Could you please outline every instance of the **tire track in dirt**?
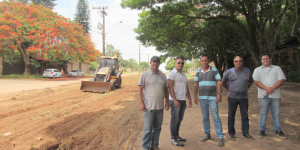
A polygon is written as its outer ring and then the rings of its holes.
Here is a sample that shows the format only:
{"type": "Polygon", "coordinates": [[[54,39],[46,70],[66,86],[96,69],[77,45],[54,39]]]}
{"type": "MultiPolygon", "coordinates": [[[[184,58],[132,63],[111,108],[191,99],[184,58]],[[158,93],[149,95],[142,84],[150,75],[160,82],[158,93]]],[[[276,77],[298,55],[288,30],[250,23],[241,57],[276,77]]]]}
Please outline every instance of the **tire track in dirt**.
{"type": "Polygon", "coordinates": [[[77,149],[130,149],[131,144],[140,130],[142,118],[141,114],[137,113],[139,106],[137,102],[137,84],[139,77],[138,75],[132,75],[123,77],[123,85],[121,89],[117,89],[109,93],[103,94],[83,92],[79,91],[80,84],[75,84],[52,88],[54,92],[44,92],[43,89],[39,90],[30,91],[11,94],[0,98],[0,115],[1,113],[0,126],[0,149],[42,149],[46,148],[77,149]],[[17,99],[10,99],[14,97],[17,99]]]}

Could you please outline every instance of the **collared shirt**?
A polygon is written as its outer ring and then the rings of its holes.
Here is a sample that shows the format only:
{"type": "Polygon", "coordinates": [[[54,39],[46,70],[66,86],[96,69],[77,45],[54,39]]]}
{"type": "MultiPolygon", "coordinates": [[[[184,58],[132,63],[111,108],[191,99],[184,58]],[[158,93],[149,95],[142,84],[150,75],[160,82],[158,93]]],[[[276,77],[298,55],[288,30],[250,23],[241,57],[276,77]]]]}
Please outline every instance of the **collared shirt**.
{"type": "MultiPolygon", "coordinates": [[[[177,100],[186,100],[187,87],[186,86],[187,82],[187,78],[185,74],[183,73],[178,72],[175,68],[167,74],[167,79],[174,80],[174,85],[173,87],[175,96],[177,100]]],[[[172,100],[174,99],[169,94],[169,99],[172,100]]]]}
{"type": "Polygon", "coordinates": [[[253,82],[253,78],[252,77],[251,72],[248,68],[244,68],[244,66],[241,70],[237,70],[234,68],[229,69],[225,74],[223,78],[222,82],[227,83],[228,81],[228,95],[227,93],[228,98],[248,98],[248,84],[253,82]]]}
{"type": "Polygon", "coordinates": [[[205,74],[206,73],[210,71],[210,66],[206,72],[204,72],[204,71],[201,67],[200,71],[205,74]]]}
{"type": "Polygon", "coordinates": [[[206,73],[202,69],[197,70],[195,79],[196,80],[194,81],[199,83],[199,99],[209,99],[216,100],[217,95],[216,94],[216,88],[217,84],[216,81],[221,81],[221,78],[216,68],[210,66],[206,73]]]}
{"type": "MultiPolygon", "coordinates": [[[[282,70],[279,66],[273,65],[271,65],[270,68],[266,68],[262,66],[258,67],[254,70],[253,77],[254,80],[257,81],[261,82],[264,85],[268,87],[272,87],[278,80],[286,80],[286,78],[282,70]]],[[[269,98],[281,98],[280,89],[281,88],[278,88],[274,90],[274,92],[269,95],[268,94],[269,98]]],[[[266,90],[259,88],[258,89],[258,98],[265,98],[263,97],[267,95],[266,93],[266,90]]]]}
{"type": "Polygon", "coordinates": [[[142,74],[140,80],[138,84],[139,86],[143,86],[144,90],[143,91],[143,99],[146,109],[151,110],[157,110],[164,109],[164,98],[165,92],[164,88],[167,87],[167,83],[165,74],[160,71],[158,71],[158,74],[153,73],[151,70],[152,69],[149,69],[142,74]]]}

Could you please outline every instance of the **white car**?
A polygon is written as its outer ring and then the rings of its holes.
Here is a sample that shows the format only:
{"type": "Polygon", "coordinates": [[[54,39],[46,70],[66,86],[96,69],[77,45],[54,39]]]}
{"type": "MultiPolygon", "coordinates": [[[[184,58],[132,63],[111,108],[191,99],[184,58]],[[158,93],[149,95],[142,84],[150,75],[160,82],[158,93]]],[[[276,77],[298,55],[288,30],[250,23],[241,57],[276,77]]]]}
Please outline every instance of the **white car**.
{"type": "Polygon", "coordinates": [[[54,78],[58,77],[62,78],[63,76],[63,74],[57,69],[46,69],[43,73],[43,77],[47,77],[54,78]]]}
{"type": "Polygon", "coordinates": [[[75,77],[82,76],[83,77],[84,76],[84,72],[81,70],[72,70],[72,71],[68,73],[68,77],[72,76],[75,77]]]}

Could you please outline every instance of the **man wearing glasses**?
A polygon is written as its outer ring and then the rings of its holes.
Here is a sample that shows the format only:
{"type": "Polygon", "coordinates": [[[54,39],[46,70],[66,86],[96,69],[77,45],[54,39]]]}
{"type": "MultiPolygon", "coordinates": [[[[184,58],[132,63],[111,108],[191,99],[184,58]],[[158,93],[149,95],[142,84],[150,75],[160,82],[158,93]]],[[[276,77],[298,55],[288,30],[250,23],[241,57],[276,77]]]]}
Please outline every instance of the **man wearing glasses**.
{"type": "Polygon", "coordinates": [[[228,70],[225,74],[223,79],[222,84],[224,88],[228,89],[228,95],[227,93],[228,99],[228,131],[230,136],[230,140],[234,141],[235,139],[235,133],[236,133],[234,125],[235,121],[235,116],[238,105],[239,105],[242,119],[242,128],[243,136],[248,139],[253,140],[255,139],[249,134],[249,128],[248,107],[248,89],[252,86],[253,82],[254,82],[252,77],[251,72],[248,68],[244,68],[243,65],[243,58],[237,55],[234,59],[234,65],[235,67],[228,70]]]}
{"type": "Polygon", "coordinates": [[[194,101],[198,106],[198,101],[200,101],[200,105],[203,119],[203,123],[205,135],[204,136],[201,140],[201,142],[203,142],[211,139],[210,132],[209,110],[210,108],[213,119],[215,127],[215,129],[219,139],[218,142],[218,146],[224,146],[224,140],[223,138],[224,134],[223,132],[221,120],[219,116],[218,109],[218,103],[222,101],[222,85],[221,78],[216,68],[212,67],[209,66],[209,60],[208,56],[202,56],[200,60],[201,65],[202,65],[201,69],[197,70],[195,79],[194,88],[194,101]],[[218,94],[217,96],[216,90],[216,86],[218,90],[218,94]],[[199,97],[197,97],[197,94],[199,88],[199,97]]]}
{"type": "Polygon", "coordinates": [[[186,97],[188,98],[189,102],[189,109],[192,105],[192,103],[190,94],[189,89],[187,83],[187,79],[186,75],[182,72],[182,70],[184,66],[184,62],[183,58],[177,58],[176,62],[175,63],[175,68],[167,74],[167,79],[170,96],[169,97],[169,102],[171,109],[171,120],[170,124],[171,136],[171,144],[178,146],[183,146],[185,145],[179,141],[186,141],[186,139],[180,137],[179,134],[179,130],[182,119],[183,121],[184,114],[186,107],[186,97]]]}

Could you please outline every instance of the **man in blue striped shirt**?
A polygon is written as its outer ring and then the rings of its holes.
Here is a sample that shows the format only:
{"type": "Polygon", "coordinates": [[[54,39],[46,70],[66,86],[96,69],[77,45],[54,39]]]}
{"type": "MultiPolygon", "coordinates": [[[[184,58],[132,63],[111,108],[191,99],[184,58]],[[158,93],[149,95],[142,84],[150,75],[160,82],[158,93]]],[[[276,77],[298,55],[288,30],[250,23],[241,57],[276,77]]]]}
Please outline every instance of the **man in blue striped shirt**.
{"type": "Polygon", "coordinates": [[[224,134],[223,132],[221,120],[219,116],[218,109],[218,103],[222,101],[222,84],[220,75],[217,70],[216,68],[209,66],[209,60],[208,56],[202,56],[200,60],[200,62],[202,66],[202,68],[197,71],[195,79],[194,88],[194,101],[198,106],[198,101],[200,101],[200,105],[203,119],[203,123],[205,135],[201,140],[203,142],[211,139],[210,132],[209,110],[210,109],[211,111],[215,127],[215,129],[219,139],[218,144],[220,146],[224,146],[224,140],[223,138],[224,134]],[[219,92],[217,96],[216,89],[217,88],[219,92]],[[198,90],[199,88],[199,97],[197,97],[198,90]]]}

